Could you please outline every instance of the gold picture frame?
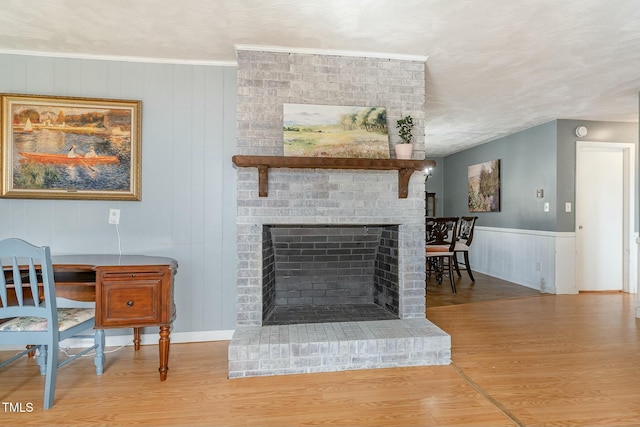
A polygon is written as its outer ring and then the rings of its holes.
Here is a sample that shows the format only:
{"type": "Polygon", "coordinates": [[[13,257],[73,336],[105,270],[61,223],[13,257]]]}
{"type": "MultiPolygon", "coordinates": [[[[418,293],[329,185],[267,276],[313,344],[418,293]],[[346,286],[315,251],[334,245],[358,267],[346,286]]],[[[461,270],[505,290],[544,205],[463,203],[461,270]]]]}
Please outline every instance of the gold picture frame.
{"type": "Polygon", "coordinates": [[[0,94],[1,159],[1,198],[109,200],[141,201],[141,101],[17,94],[0,94]]]}

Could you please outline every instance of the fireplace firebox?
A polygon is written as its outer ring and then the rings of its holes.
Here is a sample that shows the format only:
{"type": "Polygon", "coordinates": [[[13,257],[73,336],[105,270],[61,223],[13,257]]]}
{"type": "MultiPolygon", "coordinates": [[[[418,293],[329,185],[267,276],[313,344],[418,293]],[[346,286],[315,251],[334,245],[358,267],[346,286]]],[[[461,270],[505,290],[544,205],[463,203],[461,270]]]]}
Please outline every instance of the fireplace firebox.
{"type": "Polygon", "coordinates": [[[399,319],[398,246],[398,225],[263,225],[263,284],[262,301],[263,325],[399,319]]]}

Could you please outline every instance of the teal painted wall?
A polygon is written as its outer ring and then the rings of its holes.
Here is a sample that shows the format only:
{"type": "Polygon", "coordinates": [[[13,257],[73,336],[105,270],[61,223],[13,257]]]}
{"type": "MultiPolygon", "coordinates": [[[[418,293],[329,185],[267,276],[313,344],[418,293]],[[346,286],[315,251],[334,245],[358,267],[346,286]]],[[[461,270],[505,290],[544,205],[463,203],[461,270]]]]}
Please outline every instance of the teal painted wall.
{"type": "Polygon", "coordinates": [[[556,196],[556,160],[555,149],[556,122],[551,122],[448,156],[444,158],[444,215],[469,215],[467,182],[468,178],[468,166],[496,159],[501,160],[501,212],[478,213],[478,225],[484,226],[549,231],[556,230],[556,216],[553,210],[547,213],[543,212],[543,202],[554,203],[556,196]],[[544,199],[535,198],[538,187],[544,189],[544,199]]]}
{"type": "Polygon", "coordinates": [[[575,211],[564,213],[564,202],[570,202],[575,206],[575,149],[576,143],[575,128],[581,124],[589,129],[587,137],[581,139],[589,141],[638,143],[638,123],[628,123],[564,120],[556,120],[444,157],[443,162],[444,176],[443,183],[444,215],[469,215],[467,203],[467,166],[495,159],[501,159],[501,212],[479,213],[478,225],[483,226],[558,232],[575,232],[575,211]],[[544,189],[544,198],[536,198],[536,189],[544,189]],[[547,201],[550,205],[550,211],[545,213],[542,206],[547,201]]]}
{"type": "Polygon", "coordinates": [[[173,256],[179,263],[175,292],[177,316],[173,332],[226,330],[235,329],[236,279],[236,235],[235,231],[236,173],[230,158],[236,151],[236,67],[163,64],[72,59],[0,54],[0,92],[100,98],[142,100],[142,201],[134,202],[63,200],[32,200],[0,199],[0,238],[19,237],[41,245],[50,245],[54,254],[85,253],[118,253],[118,242],[115,226],[107,224],[108,208],[119,208],[121,212],[120,234],[123,253],[173,256]]]}

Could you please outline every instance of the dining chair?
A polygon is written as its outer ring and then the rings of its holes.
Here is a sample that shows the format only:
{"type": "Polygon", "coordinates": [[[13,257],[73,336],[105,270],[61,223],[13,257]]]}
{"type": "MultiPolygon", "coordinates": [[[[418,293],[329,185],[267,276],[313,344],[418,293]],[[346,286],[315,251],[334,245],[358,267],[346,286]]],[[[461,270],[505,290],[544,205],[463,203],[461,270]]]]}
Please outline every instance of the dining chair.
{"type": "Polygon", "coordinates": [[[455,263],[454,264],[458,277],[461,277],[458,254],[463,254],[464,261],[463,265],[469,276],[472,282],[475,282],[470,266],[469,259],[469,251],[473,238],[475,224],[478,218],[477,216],[464,216],[459,218],[457,239],[454,251],[455,252],[454,259],[455,263]]]}
{"type": "MultiPolygon", "coordinates": [[[[98,376],[104,372],[104,330],[95,330],[93,345],[58,363],[59,342],[95,326],[95,308],[57,308],[54,277],[50,251],[48,246],[37,247],[21,239],[11,238],[0,241],[0,262],[2,269],[0,276],[0,319],[11,319],[0,324],[0,343],[12,345],[36,345],[39,353],[38,360],[41,374],[46,374],[44,396],[44,410],[49,409],[54,403],[57,369],[95,349],[94,363],[98,376]]],[[[0,363],[1,368],[31,352],[31,347],[0,363]]]]}
{"type": "Polygon", "coordinates": [[[457,293],[453,276],[453,266],[455,265],[454,252],[458,227],[459,217],[428,217],[426,220],[427,236],[425,250],[425,255],[427,259],[427,264],[428,274],[434,271],[437,282],[441,284],[446,270],[447,271],[453,293],[457,293]]]}

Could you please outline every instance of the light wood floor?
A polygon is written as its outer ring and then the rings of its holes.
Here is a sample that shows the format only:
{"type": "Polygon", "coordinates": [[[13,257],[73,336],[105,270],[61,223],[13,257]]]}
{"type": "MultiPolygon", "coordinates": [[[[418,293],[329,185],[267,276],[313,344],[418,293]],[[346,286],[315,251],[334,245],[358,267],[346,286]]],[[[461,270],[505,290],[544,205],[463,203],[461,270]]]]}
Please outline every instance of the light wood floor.
{"type": "MultiPolygon", "coordinates": [[[[0,425],[154,425],[295,426],[299,425],[498,426],[588,426],[640,425],[640,336],[635,311],[635,296],[621,293],[588,294],[567,296],[539,295],[503,300],[433,307],[428,309],[428,318],[452,335],[452,364],[447,366],[387,369],[227,380],[227,342],[217,342],[171,345],[169,378],[161,384],[157,372],[157,346],[145,346],[136,354],[130,346],[109,355],[104,376],[95,377],[91,358],[81,359],[59,370],[55,406],[48,411],[41,410],[44,378],[40,376],[35,362],[24,359],[0,370],[0,402],[33,402],[34,411],[30,413],[8,413],[0,406],[0,425]]],[[[5,360],[10,354],[0,352],[0,360],[5,360]]]]}
{"type": "Polygon", "coordinates": [[[461,271],[461,278],[454,273],[454,281],[457,292],[453,294],[448,277],[445,277],[442,283],[438,284],[435,279],[435,275],[427,277],[427,296],[426,300],[427,308],[470,303],[517,298],[537,295],[541,295],[539,291],[476,272],[472,272],[476,281],[472,282],[465,271],[461,271]]]}

